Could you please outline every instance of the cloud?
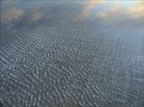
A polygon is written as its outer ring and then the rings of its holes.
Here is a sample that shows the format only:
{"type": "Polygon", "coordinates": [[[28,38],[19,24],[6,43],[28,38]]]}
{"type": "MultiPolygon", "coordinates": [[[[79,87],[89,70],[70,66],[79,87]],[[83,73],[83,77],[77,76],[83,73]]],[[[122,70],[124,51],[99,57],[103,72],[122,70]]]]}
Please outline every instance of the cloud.
{"type": "Polygon", "coordinates": [[[143,31],[144,24],[143,20],[144,16],[144,4],[141,2],[135,6],[133,6],[127,7],[127,8],[120,4],[118,4],[108,7],[110,8],[104,11],[101,11],[97,13],[96,12],[96,17],[100,17],[99,18],[108,22],[113,22],[111,23],[118,27],[123,28],[127,28],[131,29],[135,28],[141,30],[139,31],[143,31]]]}
{"type": "Polygon", "coordinates": [[[120,13],[124,10],[123,9],[121,5],[117,5],[113,7],[112,7],[110,11],[110,12],[115,13],[120,13]]]}
{"type": "Polygon", "coordinates": [[[107,14],[108,13],[102,12],[98,12],[97,15],[99,17],[105,19],[108,17],[107,14]]]}
{"type": "Polygon", "coordinates": [[[120,17],[124,12],[124,10],[122,6],[120,5],[116,5],[112,7],[109,7],[111,8],[106,11],[100,12],[99,11],[96,15],[96,16],[104,19],[112,19],[120,17]]]}
{"type": "Polygon", "coordinates": [[[38,10],[39,11],[34,11],[30,16],[30,20],[35,21],[39,19],[39,17],[40,19],[42,15],[40,11],[38,10]]]}
{"type": "Polygon", "coordinates": [[[96,5],[101,4],[105,2],[105,0],[89,0],[85,7],[85,10],[88,11],[96,7],[96,5]]]}
{"type": "Polygon", "coordinates": [[[2,12],[1,17],[2,22],[3,22],[7,23],[17,19],[21,16],[23,15],[23,11],[21,9],[14,7],[7,9],[6,11],[2,12]]]}
{"type": "Polygon", "coordinates": [[[80,2],[81,5],[78,5],[83,7],[82,11],[83,12],[78,15],[74,17],[73,17],[75,21],[86,17],[90,15],[90,11],[96,7],[96,6],[105,2],[105,0],[89,0],[86,2],[80,2]]]}
{"type": "Polygon", "coordinates": [[[139,18],[144,17],[144,2],[140,2],[138,6],[133,6],[128,9],[127,14],[132,15],[136,18],[139,18]]]}
{"type": "Polygon", "coordinates": [[[35,21],[41,18],[42,16],[42,11],[41,13],[40,8],[35,8],[32,12],[30,16],[29,17],[30,22],[31,21],[35,21]]]}
{"type": "Polygon", "coordinates": [[[99,12],[98,11],[97,16],[104,19],[109,19],[118,18],[122,17],[121,18],[125,17],[126,19],[126,17],[129,18],[127,17],[134,18],[144,18],[144,2],[140,2],[137,6],[132,6],[128,8],[127,9],[122,6],[123,5],[117,4],[113,6],[109,6],[111,7],[105,11],[99,12]]]}

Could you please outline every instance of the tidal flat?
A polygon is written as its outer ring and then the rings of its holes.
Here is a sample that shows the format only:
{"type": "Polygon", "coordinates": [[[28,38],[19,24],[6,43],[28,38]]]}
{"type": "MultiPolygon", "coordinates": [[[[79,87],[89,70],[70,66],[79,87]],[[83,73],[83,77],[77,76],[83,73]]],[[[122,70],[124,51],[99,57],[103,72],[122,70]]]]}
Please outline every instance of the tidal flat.
{"type": "Polygon", "coordinates": [[[32,1],[34,0],[26,1],[9,0],[7,1],[1,1],[0,40],[0,105],[4,107],[144,107],[144,29],[143,1],[136,2],[132,1],[115,2],[106,0],[64,1],[32,1]]]}

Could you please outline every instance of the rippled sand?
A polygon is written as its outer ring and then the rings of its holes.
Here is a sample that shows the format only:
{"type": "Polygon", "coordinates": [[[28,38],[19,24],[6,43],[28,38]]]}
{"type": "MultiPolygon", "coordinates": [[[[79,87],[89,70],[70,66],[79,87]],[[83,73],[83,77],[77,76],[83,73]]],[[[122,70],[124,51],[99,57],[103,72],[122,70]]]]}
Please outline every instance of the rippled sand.
{"type": "Polygon", "coordinates": [[[138,18],[138,12],[136,5],[133,9],[137,10],[137,17],[131,17],[131,13],[134,14],[129,6],[123,13],[123,8],[119,7],[103,11],[104,6],[110,6],[110,2],[106,3],[102,0],[99,2],[73,2],[67,1],[57,2],[35,2],[31,1],[23,2],[2,2],[1,13],[1,25],[0,64],[0,105],[4,107],[144,107],[144,32],[142,28],[144,28],[144,21],[140,15],[138,18]]]}

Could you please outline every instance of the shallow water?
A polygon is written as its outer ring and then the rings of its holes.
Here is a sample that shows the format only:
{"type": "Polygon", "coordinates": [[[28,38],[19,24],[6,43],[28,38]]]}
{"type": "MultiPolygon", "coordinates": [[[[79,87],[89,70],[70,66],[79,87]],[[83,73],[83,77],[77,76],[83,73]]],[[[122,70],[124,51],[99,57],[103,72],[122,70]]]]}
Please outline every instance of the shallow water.
{"type": "Polygon", "coordinates": [[[143,107],[144,105],[144,32],[142,28],[144,27],[144,21],[140,18],[131,18],[125,14],[116,16],[118,14],[110,13],[108,12],[110,19],[101,17],[94,15],[105,7],[110,5],[109,3],[96,5],[95,10],[83,2],[64,2],[66,1],[58,2],[59,1],[51,2],[32,2],[28,1],[26,2],[16,2],[10,3],[6,2],[2,2],[1,19],[1,35],[0,56],[1,60],[0,83],[0,103],[5,107],[143,107]],[[84,11],[88,13],[86,16],[84,11]],[[111,14],[115,18],[111,18],[111,14]]]}

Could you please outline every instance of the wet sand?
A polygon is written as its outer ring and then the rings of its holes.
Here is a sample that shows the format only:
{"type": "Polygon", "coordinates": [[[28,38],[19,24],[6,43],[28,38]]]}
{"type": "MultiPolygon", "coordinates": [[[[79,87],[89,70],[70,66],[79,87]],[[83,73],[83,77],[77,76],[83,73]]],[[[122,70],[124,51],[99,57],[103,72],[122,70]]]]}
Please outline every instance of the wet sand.
{"type": "MultiPolygon", "coordinates": [[[[143,20],[136,21],[134,20],[129,20],[125,18],[109,20],[104,20],[103,18],[94,16],[94,14],[87,16],[83,15],[83,5],[79,6],[76,2],[57,2],[53,3],[51,2],[34,4],[29,2],[14,3],[15,8],[13,11],[10,7],[12,16],[8,13],[9,18],[4,18],[1,22],[1,32],[0,59],[1,63],[0,78],[0,102],[5,107],[143,107],[144,105],[144,32],[142,29],[144,26],[143,20]]],[[[10,6],[1,8],[4,10],[10,6]]]]}

